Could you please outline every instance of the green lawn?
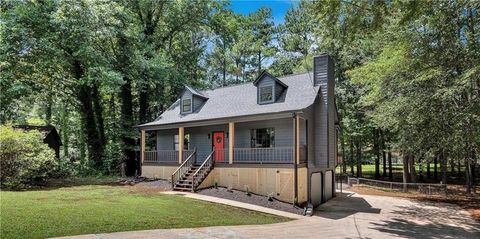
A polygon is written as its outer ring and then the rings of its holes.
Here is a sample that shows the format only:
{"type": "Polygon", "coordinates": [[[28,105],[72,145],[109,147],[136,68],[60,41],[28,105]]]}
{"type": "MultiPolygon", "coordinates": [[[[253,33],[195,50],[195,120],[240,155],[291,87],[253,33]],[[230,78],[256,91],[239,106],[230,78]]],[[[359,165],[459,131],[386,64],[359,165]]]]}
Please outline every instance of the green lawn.
{"type": "Polygon", "coordinates": [[[264,224],[288,221],[288,219],[237,208],[190,199],[174,195],[163,195],[157,192],[151,192],[139,191],[133,187],[119,186],[94,186],[90,185],[46,190],[18,192],[6,191],[0,192],[0,238],[40,238],[84,234],[167,228],[181,228],[228,225],[264,224]]]}

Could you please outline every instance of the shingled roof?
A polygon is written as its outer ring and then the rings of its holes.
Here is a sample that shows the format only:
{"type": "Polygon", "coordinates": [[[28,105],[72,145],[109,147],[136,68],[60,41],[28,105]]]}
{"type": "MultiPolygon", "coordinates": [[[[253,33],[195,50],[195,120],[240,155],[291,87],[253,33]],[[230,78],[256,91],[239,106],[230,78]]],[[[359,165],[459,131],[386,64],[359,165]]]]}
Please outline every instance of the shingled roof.
{"type": "Polygon", "coordinates": [[[48,125],[43,126],[33,125],[14,125],[13,128],[16,129],[20,129],[26,131],[35,130],[39,131],[42,136],[44,140],[50,135],[58,141],[59,145],[62,145],[60,138],[60,137],[54,126],[48,125]]]}
{"type": "Polygon", "coordinates": [[[146,123],[138,126],[139,127],[161,126],[171,124],[192,122],[226,118],[245,116],[253,116],[263,114],[289,112],[305,109],[314,103],[320,87],[313,85],[313,75],[310,71],[309,73],[295,74],[277,78],[288,87],[275,103],[262,105],[257,103],[257,89],[252,82],[209,90],[195,92],[209,99],[204,104],[199,111],[189,114],[180,114],[180,99],[175,102],[153,122],[146,123]]]}

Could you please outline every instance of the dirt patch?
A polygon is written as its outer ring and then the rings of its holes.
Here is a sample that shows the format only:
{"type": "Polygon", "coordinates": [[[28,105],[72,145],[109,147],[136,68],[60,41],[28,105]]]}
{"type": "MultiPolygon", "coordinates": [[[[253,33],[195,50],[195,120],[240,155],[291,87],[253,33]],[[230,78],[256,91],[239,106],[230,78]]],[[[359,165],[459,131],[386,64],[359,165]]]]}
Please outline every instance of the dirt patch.
{"type": "Polygon", "coordinates": [[[154,180],[150,181],[144,181],[131,186],[128,185],[124,187],[130,187],[134,189],[130,192],[132,193],[140,193],[146,195],[150,195],[155,194],[159,192],[170,191],[171,189],[171,184],[169,181],[163,180],[154,180]]]}
{"type": "Polygon", "coordinates": [[[473,196],[469,195],[462,194],[440,195],[426,195],[413,192],[407,193],[392,191],[383,190],[366,186],[359,185],[354,185],[348,189],[359,194],[368,195],[386,196],[395,197],[400,197],[418,200],[421,201],[437,202],[448,203],[457,205],[461,207],[470,213],[472,217],[479,221],[480,221],[480,197],[478,194],[473,196]]]}
{"type": "Polygon", "coordinates": [[[246,203],[252,204],[269,208],[297,214],[302,215],[304,210],[303,208],[298,208],[294,207],[291,203],[287,203],[279,201],[275,199],[271,201],[265,196],[258,195],[252,194],[247,195],[247,193],[242,191],[234,190],[228,190],[227,188],[220,187],[216,188],[209,188],[198,191],[199,194],[228,199],[246,203]]]}

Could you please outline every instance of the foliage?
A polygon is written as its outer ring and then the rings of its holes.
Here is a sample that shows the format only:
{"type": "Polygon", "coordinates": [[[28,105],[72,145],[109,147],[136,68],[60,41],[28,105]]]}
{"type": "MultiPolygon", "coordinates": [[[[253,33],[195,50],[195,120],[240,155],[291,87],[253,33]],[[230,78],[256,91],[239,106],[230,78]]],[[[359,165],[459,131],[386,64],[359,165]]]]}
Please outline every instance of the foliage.
{"type": "Polygon", "coordinates": [[[448,157],[454,164],[472,165],[479,158],[480,84],[480,26],[478,1],[459,0],[451,1],[301,1],[288,11],[282,24],[274,24],[271,9],[263,8],[245,15],[233,12],[228,1],[168,1],[136,0],[131,1],[49,0],[45,1],[4,1],[0,3],[0,122],[23,123],[30,119],[37,118],[60,129],[63,145],[62,157],[71,161],[73,171],[117,173],[125,166],[127,175],[136,175],[135,153],[138,149],[138,132],[130,126],[153,120],[173,102],[185,84],[201,89],[251,81],[265,68],[276,76],[312,70],[313,56],[327,52],[335,61],[337,105],[342,126],[341,147],[346,164],[360,166],[356,173],[361,175],[361,164],[372,156],[379,165],[379,159],[395,151],[408,155],[415,155],[416,161],[432,162],[438,156],[443,167],[448,157]]]}
{"type": "Polygon", "coordinates": [[[53,175],[57,168],[58,164],[54,151],[44,144],[40,133],[34,130],[26,132],[13,129],[11,125],[4,125],[0,127],[0,166],[1,184],[2,188],[12,188],[17,189],[33,185],[53,175]]]}

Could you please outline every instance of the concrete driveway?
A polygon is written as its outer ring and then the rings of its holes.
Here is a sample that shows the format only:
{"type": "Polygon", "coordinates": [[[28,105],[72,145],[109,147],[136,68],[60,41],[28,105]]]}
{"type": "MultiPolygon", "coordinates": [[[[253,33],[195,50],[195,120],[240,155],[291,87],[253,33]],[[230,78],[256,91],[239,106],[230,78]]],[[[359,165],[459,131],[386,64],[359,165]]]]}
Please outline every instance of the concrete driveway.
{"type": "Polygon", "coordinates": [[[480,238],[480,224],[470,217],[468,213],[457,206],[449,204],[421,202],[398,198],[378,196],[362,195],[351,193],[343,193],[318,208],[313,217],[305,217],[290,222],[266,225],[240,226],[229,226],[185,229],[166,229],[77,236],[69,238],[84,239],[103,239],[118,238],[122,239],[145,238],[285,238],[413,238],[431,239],[436,238],[440,239],[457,238],[480,238]]]}

